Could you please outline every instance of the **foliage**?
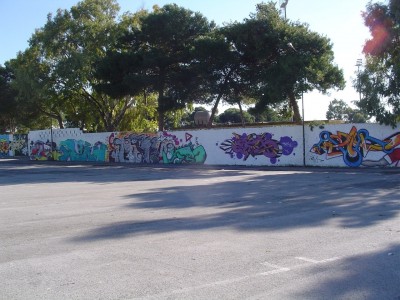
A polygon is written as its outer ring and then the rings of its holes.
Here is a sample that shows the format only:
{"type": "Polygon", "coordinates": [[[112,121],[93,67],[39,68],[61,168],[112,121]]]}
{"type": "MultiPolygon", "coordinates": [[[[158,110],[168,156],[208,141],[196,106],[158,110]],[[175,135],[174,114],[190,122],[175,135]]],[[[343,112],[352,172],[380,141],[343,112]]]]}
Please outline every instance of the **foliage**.
{"type": "MultiPolygon", "coordinates": [[[[228,108],[222,113],[218,116],[218,122],[221,123],[240,123],[242,122],[242,118],[240,110],[236,108],[228,108]]],[[[254,120],[254,116],[253,116],[247,112],[243,112],[243,116],[244,122],[249,123],[253,123],[255,119],[254,120]]]]}
{"type": "Polygon", "coordinates": [[[35,129],[46,127],[50,125],[49,119],[41,117],[37,110],[33,109],[18,99],[18,93],[15,87],[15,73],[8,62],[4,67],[0,66],[0,132],[11,132],[26,133],[29,127],[35,129]]]}
{"type": "Polygon", "coordinates": [[[328,107],[328,110],[326,114],[326,118],[329,120],[341,120],[346,122],[347,123],[365,123],[370,118],[363,113],[360,110],[356,109],[352,109],[347,103],[342,100],[333,99],[330,103],[328,107]]]}
{"type": "Polygon", "coordinates": [[[372,38],[366,42],[363,50],[366,57],[366,64],[354,85],[362,95],[362,99],[356,103],[359,108],[375,118],[379,122],[394,126],[400,121],[400,19],[400,2],[397,0],[389,0],[388,4],[376,3],[369,3],[363,16],[365,24],[370,30],[372,38]]]}
{"type": "Polygon", "coordinates": [[[297,23],[291,23],[281,18],[278,11],[273,3],[265,4],[257,4],[257,12],[241,23],[234,23],[229,26],[229,31],[225,31],[228,40],[240,54],[244,78],[250,82],[252,90],[250,97],[257,99],[256,108],[262,110],[273,104],[288,102],[293,110],[295,121],[300,121],[300,114],[296,99],[300,98],[302,93],[316,89],[324,93],[333,88],[342,89],[344,85],[343,72],[333,62],[334,57],[331,44],[329,39],[309,30],[308,25],[297,23]]]}
{"type": "Polygon", "coordinates": [[[15,100],[34,116],[42,126],[51,119],[56,120],[59,126],[78,127],[90,131],[139,130],[154,130],[155,120],[159,130],[191,124],[192,104],[213,104],[210,126],[214,120],[220,100],[232,105],[238,105],[242,121],[291,119],[293,112],[295,121],[300,121],[300,115],[297,102],[302,93],[316,89],[324,93],[333,88],[342,88],[344,83],[342,71],[333,63],[333,51],[329,39],[309,30],[307,25],[282,19],[273,3],[257,5],[257,11],[246,19],[219,27],[199,13],[171,4],[162,7],[154,6],[152,11],[140,10],[134,13],[125,13],[117,20],[119,9],[116,0],[83,0],[69,10],[58,10],[55,16],[49,15],[46,24],[31,36],[29,48],[8,64],[16,76],[11,85],[18,93],[15,100]],[[242,104],[255,105],[252,116],[242,110],[242,104]]]}
{"type": "MultiPolygon", "coordinates": [[[[151,92],[157,93],[158,101],[158,122],[159,130],[163,130],[165,126],[165,114],[169,112],[169,119],[174,119],[187,104],[192,102],[199,85],[199,77],[192,67],[192,63],[194,59],[192,50],[195,40],[211,31],[214,25],[199,13],[196,13],[173,4],[161,8],[155,7],[151,13],[142,13],[139,18],[139,24],[132,22],[125,35],[120,39],[118,50],[110,53],[100,64],[100,68],[97,73],[98,77],[103,81],[103,85],[98,87],[108,93],[116,89],[123,95],[133,95],[137,91],[129,89],[133,86],[147,89],[151,92]],[[106,72],[115,64],[120,68],[118,72],[106,72]],[[107,65],[105,71],[100,69],[107,65]],[[116,63],[111,64],[112,60],[116,63]]],[[[176,120],[171,123],[176,124],[176,120]]]]}
{"type": "Polygon", "coordinates": [[[203,80],[203,88],[204,98],[203,102],[208,103],[214,102],[209,121],[207,125],[210,128],[216,115],[218,106],[222,99],[229,104],[238,104],[241,108],[241,103],[248,98],[248,87],[251,85],[244,75],[245,69],[242,63],[241,55],[236,49],[234,44],[227,39],[228,34],[234,35],[235,28],[224,27],[215,30],[206,36],[198,40],[195,46],[196,56],[198,60],[197,70],[203,80]]]}
{"type": "Polygon", "coordinates": [[[122,131],[147,132],[156,132],[158,127],[157,126],[157,99],[155,94],[148,94],[144,93],[143,95],[139,95],[135,97],[135,102],[133,106],[128,109],[121,122],[120,127],[121,132],[122,131]]]}
{"type": "Polygon", "coordinates": [[[288,122],[292,121],[292,111],[288,105],[286,104],[275,104],[277,105],[272,105],[268,106],[262,110],[259,109],[255,107],[250,107],[247,111],[255,118],[255,122],[281,122],[285,121],[288,122]]]}
{"type": "Polygon", "coordinates": [[[19,97],[44,114],[57,120],[61,128],[66,124],[78,125],[82,128],[111,131],[117,129],[127,109],[132,106],[133,102],[131,98],[112,98],[93,89],[96,81],[93,75],[93,63],[104,56],[106,51],[112,49],[118,34],[118,28],[116,20],[119,7],[114,0],[85,0],[68,10],[58,10],[55,16],[49,15],[46,25],[35,32],[30,40],[30,46],[25,52],[20,54],[12,63],[16,71],[16,82],[19,92],[19,97]]]}
{"type": "Polygon", "coordinates": [[[0,108],[1,106],[0,115],[0,134],[8,131],[15,132],[15,119],[17,115],[17,111],[16,92],[12,89],[11,84],[12,78],[13,80],[13,75],[9,68],[0,65],[0,108]]]}

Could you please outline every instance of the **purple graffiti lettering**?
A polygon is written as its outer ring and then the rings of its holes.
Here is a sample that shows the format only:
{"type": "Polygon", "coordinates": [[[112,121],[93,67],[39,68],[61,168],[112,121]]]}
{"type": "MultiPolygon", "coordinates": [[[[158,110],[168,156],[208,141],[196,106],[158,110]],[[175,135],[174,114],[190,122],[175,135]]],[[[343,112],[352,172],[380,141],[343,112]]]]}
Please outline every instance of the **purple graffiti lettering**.
{"type": "Polygon", "coordinates": [[[298,143],[287,136],[281,137],[279,141],[272,138],[274,136],[270,133],[254,134],[256,133],[248,134],[244,133],[241,135],[233,133],[234,136],[230,139],[226,140],[219,147],[233,158],[235,157],[239,159],[247,160],[249,156],[255,157],[258,156],[264,156],[270,159],[270,163],[274,164],[278,161],[276,160],[283,155],[290,155],[298,144],[298,143]]]}

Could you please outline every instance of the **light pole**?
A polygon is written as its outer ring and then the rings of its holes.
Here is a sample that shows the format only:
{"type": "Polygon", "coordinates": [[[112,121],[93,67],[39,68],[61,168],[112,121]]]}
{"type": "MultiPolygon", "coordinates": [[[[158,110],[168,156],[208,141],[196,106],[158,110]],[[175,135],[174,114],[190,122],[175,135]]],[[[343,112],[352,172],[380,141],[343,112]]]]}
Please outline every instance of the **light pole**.
{"type": "Polygon", "coordinates": [[[52,119],[50,116],[50,152],[51,156],[48,159],[52,161],[53,159],[54,161],[53,150],[53,132],[52,119]]]}
{"type": "Polygon", "coordinates": [[[358,72],[358,85],[359,97],[360,102],[362,97],[361,94],[361,87],[360,72],[360,68],[362,65],[362,59],[357,59],[356,64],[357,68],[358,68],[357,72],[358,72]]]}
{"type": "MultiPolygon", "coordinates": [[[[303,79],[299,82],[301,88],[301,92],[302,112],[302,130],[303,150],[303,164],[304,168],[306,166],[305,151],[305,122],[304,103],[304,92],[306,80],[305,74],[302,75],[303,79]]],[[[287,42],[287,47],[294,51],[296,53],[298,52],[291,42],[287,42]]],[[[288,1],[286,1],[285,3],[285,7],[286,5],[288,1]]]]}
{"type": "Polygon", "coordinates": [[[284,12],[284,18],[286,21],[286,8],[289,0],[280,0],[280,7],[284,12]]]}
{"type": "Polygon", "coordinates": [[[304,106],[304,81],[303,79],[302,94],[301,92],[302,110],[302,129],[303,147],[303,164],[304,168],[306,166],[305,151],[305,123],[304,106]]]}

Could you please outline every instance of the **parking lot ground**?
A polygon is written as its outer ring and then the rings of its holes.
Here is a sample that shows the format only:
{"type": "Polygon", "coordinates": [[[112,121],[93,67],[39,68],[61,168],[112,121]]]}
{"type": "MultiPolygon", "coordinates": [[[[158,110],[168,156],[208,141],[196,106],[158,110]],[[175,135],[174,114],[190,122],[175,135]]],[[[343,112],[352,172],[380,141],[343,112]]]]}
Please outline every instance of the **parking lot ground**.
{"type": "Polygon", "coordinates": [[[40,163],[17,160],[0,160],[0,299],[396,299],[400,298],[400,169],[344,169],[202,166],[145,166],[94,164],[40,163]]]}

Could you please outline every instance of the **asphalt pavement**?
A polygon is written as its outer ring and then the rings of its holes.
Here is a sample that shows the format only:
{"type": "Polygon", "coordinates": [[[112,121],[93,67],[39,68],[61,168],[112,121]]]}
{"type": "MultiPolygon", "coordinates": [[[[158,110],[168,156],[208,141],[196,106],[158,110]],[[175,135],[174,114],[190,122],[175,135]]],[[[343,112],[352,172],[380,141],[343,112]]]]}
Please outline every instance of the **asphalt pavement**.
{"type": "Polygon", "coordinates": [[[400,168],[383,169],[287,168],[224,166],[140,166],[128,164],[33,162],[24,160],[0,159],[0,299],[274,299],[400,299],[400,168]]]}

